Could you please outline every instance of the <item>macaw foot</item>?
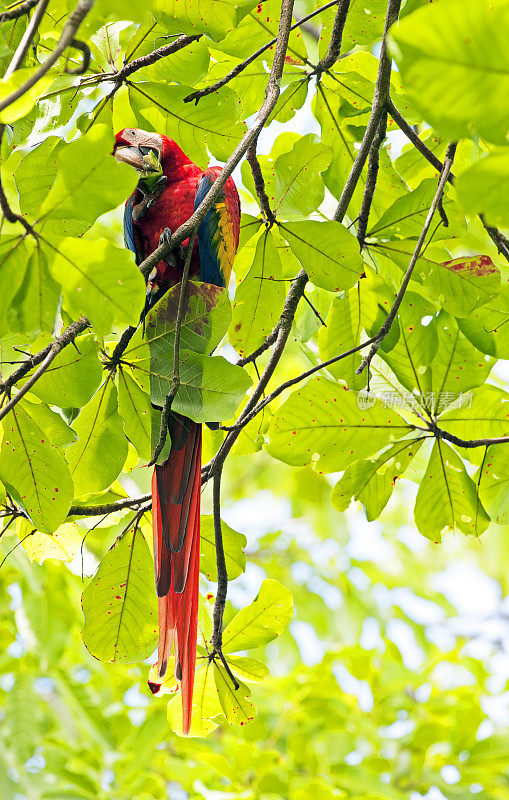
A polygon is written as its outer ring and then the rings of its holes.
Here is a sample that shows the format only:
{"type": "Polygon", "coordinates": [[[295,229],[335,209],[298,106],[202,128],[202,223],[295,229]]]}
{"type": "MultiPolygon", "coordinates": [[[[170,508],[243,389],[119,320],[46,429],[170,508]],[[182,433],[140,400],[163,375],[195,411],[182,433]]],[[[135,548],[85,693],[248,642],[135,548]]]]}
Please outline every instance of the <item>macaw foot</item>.
{"type": "MultiPolygon", "coordinates": [[[[167,265],[173,268],[177,266],[177,262],[185,260],[186,251],[182,244],[178,244],[165,258],[167,265]]],[[[159,238],[159,245],[170,245],[171,243],[172,232],[169,228],[165,228],[162,232],[159,238]]]]}
{"type": "MultiPolygon", "coordinates": [[[[143,219],[154,204],[160,197],[165,187],[167,181],[167,177],[163,175],[157,181],[149,192],[144,192],[142,200],[133,207],[132,214],[133,221],[137,223],[143,219]]],[[[143,191],[140,186],[141,191],[143,191]]]]}

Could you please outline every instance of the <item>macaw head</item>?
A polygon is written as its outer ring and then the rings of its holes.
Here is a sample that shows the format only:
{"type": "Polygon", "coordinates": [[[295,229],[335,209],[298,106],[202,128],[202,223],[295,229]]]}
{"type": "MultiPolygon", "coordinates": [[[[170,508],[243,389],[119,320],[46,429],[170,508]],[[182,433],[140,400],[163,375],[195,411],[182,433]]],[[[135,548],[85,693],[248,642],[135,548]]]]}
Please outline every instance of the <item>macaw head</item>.
{"type": "Polygon", "coordinates": [[[122,161],[134,167],[140,173],[140,180],[147,182],[153,182],[163,174],[168,175],[177,170],[183,163],[189,163],[189,159],[185,155],[181,149],[174,141],[163,135],[134,128],[125,128],[116,134],[113,154],[117,160],[122,161]]]}

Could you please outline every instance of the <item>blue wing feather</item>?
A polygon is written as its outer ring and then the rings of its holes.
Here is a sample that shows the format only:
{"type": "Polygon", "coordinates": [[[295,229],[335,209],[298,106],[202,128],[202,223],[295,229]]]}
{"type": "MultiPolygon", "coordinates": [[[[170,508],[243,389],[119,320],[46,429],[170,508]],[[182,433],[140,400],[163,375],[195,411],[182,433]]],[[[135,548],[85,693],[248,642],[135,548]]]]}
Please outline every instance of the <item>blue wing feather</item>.
{"type": "MultiPolygon", "coordinates": [[[[200,259],[200,276],[202,281],[224,287],[226,284],[214,240],[217,235],[218,227],[217,210],[213,205],[200,225],[197,233],[200,259]]],[[[198,187],[194,205],[195,210],[206,196],[212,185],[212,181],[208,175],[204,175],[201,179],[198,187]]]]}
{"type": "Polygon", "coordinates": [[[124,236],[125,246],[135,254],[137,264],[140,264],[140,254],[137,252],[134,237],[134,230],[132,214],[134,203],[134,193],[128,200],[125,206],[123,222],[124,222],[124,236]]]}

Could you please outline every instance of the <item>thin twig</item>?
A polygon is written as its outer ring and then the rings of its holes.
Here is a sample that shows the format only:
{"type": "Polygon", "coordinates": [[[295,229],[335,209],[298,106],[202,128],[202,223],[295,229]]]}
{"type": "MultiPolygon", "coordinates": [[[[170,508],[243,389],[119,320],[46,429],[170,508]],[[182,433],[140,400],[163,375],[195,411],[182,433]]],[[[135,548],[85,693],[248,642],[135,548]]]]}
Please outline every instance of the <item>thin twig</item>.
{"type": "Polygon", "coordinates": [[[237,360],[236,365],[243,367],[250,363],[254,363],[258,357],[273,345],[277,338],[280,322],[278,322],[272,331],[258,348],[246,357],[237,360]]]}
{"type": "Polygon", "coordinates": [[[434,215],[443,193],[452,165],[456,149],[456,143],[451,143],[448,147],[444,161],[444,165],[434,198],[401,285],[393,305],[383,324],[375,337],[375,340],[368,354],[357,369],[355,374],[360,374],[370,364],[372,359],[377,352],[382,342],[389,332],[400,306],[422,248],[434,215]]]}
{"type": "MultiPolygon", "coordinates": [[[[393,101],[389,98],[387,104],[388,111],[398,126],[416,148],[428,161],[436,169],[441,172],[443,168],[443,164],[419,137],[412,127],[410,126],[394,105],[393,101]]],[[[497,248],[498,252],[509,262],[509,240],[495,227],[488,224],[485,219],[483,214],[478,214],[479,218],[483,226],[497,248]]],[[[454,175],[451,171],[448,180],[451,184],[454,182],[454,175]]]]}
{"type": "Polygon", "coordinates": [[[367,158],[374,138],[378,129],[380,119],[386,107],[390,89],[391,67],[392,62],[387,50],[387,39],[389,28],[398,18],[401,0],[389,0],[381,49],[378,72],[374,95],[372,110],[364,136],[351,171],[342,193],[334,216],[335,220],[342,222],[347,211],[367,158]]]}
{"type": "Polygon", "coordinates": [[[209,210],[218,198],[227,180],[250,146],[257,138],[274,108],[280,93],[280,85],[288,41],[293,4],[293,0],[283,0],[278,38],[271,70],[265,94],[265,99],[252,125],[233,152],[202,202],[189,219],[177,229],[172,236],[169,244],[163,243],[138,266],[145,278],[155,266],[197,229],[209,210]]]}
{"type": "Polygon", "coordinates": [[[63,30],[55,48],[36,72],[27,79],[24,83],[2,100],[0,102],[0,111],[5,109],[21,97],[39,81],[52,67],[63,53],[67,47],[71,45],[75,37],[75,35],[81,23],[93,6],[94,0],[79,0],[78,4],[65,23],[63,30]]]}
{"type": "Polygon", "coordinates": [[[20,18],[22,16],[29,13],[37,4],[40,0],[25,0],[25,1],[11,9],[4,11],[0,13],[0,24],[3,22],[20,18]]]}
{"type": "Polygon", "coordinates": [[[127,498],[100,505],[86,506],[77,505],[71,507],[68,513],[68,517],[87,517],[107,515],[119,511],[126,509],[137,509],[143,506],[146,511],[151,508],[151,492],[136,498],[127,498]],[[145,506],[148,502],[148,507],[145,506]]]}
{"type": "Polygon", "coordinates": [[[180,36],[172,42],[157,49],[146,55],[132,61],[124,65],[118,72],[108,76],[103,76],[101,80],[113,80],[117,82],[122,82],[126,78],[135,72],[145,67],[149,66],[200,39],[202,34],[190,36],[186,35],[180,36]]]}
{"type": "Polygon", "coordinates": [[[83,57],[80,65],[73,69],[66,66],[65,71],[67,74],[74,75],[81,75],[85,73],[90,66],[91,56],[91,51],[89,45],[83,41],[75,38],[70,42],[69,46],[80,51],[83,57]]]}
{"type": "Polygon", "coordinates": [[[4,418],[7,414],[35,384],[46,371],[57,355],[91,324],[83,317],[78,321],[73,323],[56,339],[45,349],[32,357],[0,385],[0,389],[4,394],[9,392],[15,382],[28,373],[36,364],[41,364],[36,371],[0,411],[0,420],[4,418]]]}
{"type": "Polygon", "coordinates": [[[333,25],[331,37],[328,48],[328,51],[324,58],[320,60],[311,74],[319,76],[324,72],[330,69],[339,58],[341,49],[343,33],[350,5],[350,0],[341,0],[336,15],[333,25]]]}
{"type": "Polygon", "coordinates": [[[21,67],[42,19],[50,0],[39,0],[37,7],[27,27],[5,72],[4,79],[9,78],[15,71],[21,67]]]}
{"type": "Polygon", "coordinates": [[[111,372],[115,372],[128,345],[136,331],[138,327],[130,326],[125,329],[120,338],[111,355],[106,361],[107,367],[111,372]]]}
{"type": "Polygon", "coordinates": [[[427,420],[427,424],[430,431],[438,438],[448,441],[457,446],[470,449],[479,447],[499,444],[504,443],[509,443],[509,435],[501,437],[479,439],[473,440],[466,440],[456,436],[442,429],[433,421],[427,420]]]}
{"type": "Polygon", "coordinates": [[[385,139],[387,126],[387,111],[384,110],[379,120],[377,131],[370,149],[367,174],[361,209],[358,218],[357,236],[361,249],[363,248],[366,235],[370,211],[378,177],[380,154],[380,150],[385,139]]]}
{"type": "MultiPolygon", "coordinates": [[[[191,94],[184,98],[184,102],[188,102],[195,101],[196,104],[201,98],[217,91],[225,85],[235,78],[255,60],[267,50],[271,48],[277,41],[277,37],[275,37],[261,47],[244,61],[239,64],[224,77],[215,83],[191,94]]],[[[290,32],[304,24],[312,18],[331,7],[338,4],[341,0],[332,0],[332,1],[310,13],[298,21],[290,27],[290,32]]]]}
{"type": "Polygon", "coordinates": [[[149,466],[156,464],[166,442],[168,427],[171,411],[172,404],[180,386],[180,347],[181,329],[185,313],[187,297],[187,291],[191,259],[196,232],[189,239],[185,261],[180,284],[180,292],[175,327],[173,358],[173,370],[171,386],[165,400],[161,416],[159,439],[152,458],[148,465],[149,466]]]}
{"type": "Polygon", "coordinates": [[[258,197],[262,213],[266,226],[270,228],[276,222],[276,218],[270,206],[269,198],[266,193],[264,180],[260,165],[256,153],[257,144],[258,138],[250,146],[246,153],[246,158],[250,166],[255,185],[255,189],[258,197]]]}

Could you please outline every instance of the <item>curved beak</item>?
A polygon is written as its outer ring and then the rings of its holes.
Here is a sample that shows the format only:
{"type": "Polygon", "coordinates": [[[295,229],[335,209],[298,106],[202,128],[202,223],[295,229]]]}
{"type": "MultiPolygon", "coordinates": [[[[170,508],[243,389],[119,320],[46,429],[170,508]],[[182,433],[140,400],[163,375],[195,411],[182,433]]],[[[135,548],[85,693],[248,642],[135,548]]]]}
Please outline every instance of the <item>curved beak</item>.
{"type": "Polygon", "coordinates": [[[157,170],[147,162],[143,153],[137,146],[123,145],[115,147],[113,154],[116,159],[124,162],[132,166],[139,171],[148,172],[156,172],[157,170]]]}

